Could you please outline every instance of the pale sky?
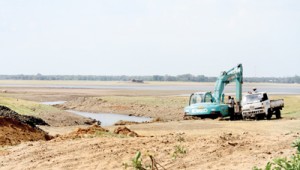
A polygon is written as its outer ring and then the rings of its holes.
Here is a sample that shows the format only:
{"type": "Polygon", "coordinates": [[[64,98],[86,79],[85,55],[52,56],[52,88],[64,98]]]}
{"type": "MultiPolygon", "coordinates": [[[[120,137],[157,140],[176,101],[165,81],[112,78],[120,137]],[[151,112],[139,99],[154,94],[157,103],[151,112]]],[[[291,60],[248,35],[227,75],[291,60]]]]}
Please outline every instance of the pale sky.
{"type": "Polygon", "coordinates": [[[189,73],[197,75],[218,76],[221,71],[229,69],[239,63],[244,64],[244,76],[289,76],[300,75],[300,0],[295,0],[0,0],[0,74],[71,74],[94,75],[163,75],[167,74],[174,75],[189,73]]]}

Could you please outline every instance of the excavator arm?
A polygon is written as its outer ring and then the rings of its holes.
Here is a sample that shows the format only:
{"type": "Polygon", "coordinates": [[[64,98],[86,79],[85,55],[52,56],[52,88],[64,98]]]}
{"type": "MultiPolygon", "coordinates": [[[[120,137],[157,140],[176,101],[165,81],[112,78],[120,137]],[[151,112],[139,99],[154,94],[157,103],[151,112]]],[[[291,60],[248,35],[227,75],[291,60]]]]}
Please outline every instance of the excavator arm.
{"type": "Polygon", "coordinates": [[[239,66],[233,68],[226,72],[223,72],[221,76],[219,76],[216,82],[214,92],[214,99],[216,103],[220,103],[223,102],[222,96],[223,96],[224,89],[227,84],[234,82],[236,83],[236,101],[240,103],[242,99],[242,93],[243,75],[243,69],[242,64],[237,65],[239,66]]]}

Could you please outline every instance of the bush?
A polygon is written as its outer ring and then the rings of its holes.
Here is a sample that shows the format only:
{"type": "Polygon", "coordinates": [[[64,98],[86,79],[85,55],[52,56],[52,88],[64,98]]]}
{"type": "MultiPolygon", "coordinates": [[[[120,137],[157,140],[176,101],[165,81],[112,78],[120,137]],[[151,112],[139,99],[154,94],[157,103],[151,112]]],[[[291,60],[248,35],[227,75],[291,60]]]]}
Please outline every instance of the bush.
{"type": "Polygon", "coordinates": [[[175,150],[172,155],[172,156],[173,159],[177,159],[178,156],[183,155],[187,153],[186,149],[182,146],[180,145],[176,145],[174,148],[175,150]]]}
{"type": "MultiPolygon", "coordinates": [[[[283,158],[278,158],[273,160],[273,162],[268,162],[264,169],[267,170],[300,170],[300,138],[293,142],[292,147],[293,147],[297,148],[297,153],[290,158],[291,159],[283,158]]],[[[262,170],[262,169],[255,167],[254,166],[253,170],[262,170]]]]}
{"type": "Polygon", "coordinates": [[[124,170],[125,169],[126,169],[130,167],[136,170],[156,170],[160,169],[157,167],[163,168],[161,169],[165,170],[165,168],[157,162],[156,161],[154,157],[150,154],[147,154],[147,155],[150,159],[151,160],[151,164],[147,164],[145,165],[143,164],[142,155],[140,151],[138,151],[135,156],[135,157],[131,159],[131,165],[127,164],[128,163],[123,163],[124,170]]]}

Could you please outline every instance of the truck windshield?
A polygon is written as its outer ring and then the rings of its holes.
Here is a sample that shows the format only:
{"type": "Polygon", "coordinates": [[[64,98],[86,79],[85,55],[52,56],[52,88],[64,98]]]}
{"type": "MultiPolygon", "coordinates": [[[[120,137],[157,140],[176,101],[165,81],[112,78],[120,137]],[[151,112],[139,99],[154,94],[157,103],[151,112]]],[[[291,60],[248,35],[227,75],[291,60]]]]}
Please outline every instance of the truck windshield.
{"type": "Polygon", "coordinates": [[[254,94],[250,95],[247,95],[243,97],[242,103],[243,105],[247,104],[252,103],[260,102],[262,98],[262,94],[254,94]]]}
{"type": "Polygon", "coordinates": [[[203,100],[204,95],[202,94],[193,94],[190,99],[190,106],[192,104],[201,103],[203,100]]]}

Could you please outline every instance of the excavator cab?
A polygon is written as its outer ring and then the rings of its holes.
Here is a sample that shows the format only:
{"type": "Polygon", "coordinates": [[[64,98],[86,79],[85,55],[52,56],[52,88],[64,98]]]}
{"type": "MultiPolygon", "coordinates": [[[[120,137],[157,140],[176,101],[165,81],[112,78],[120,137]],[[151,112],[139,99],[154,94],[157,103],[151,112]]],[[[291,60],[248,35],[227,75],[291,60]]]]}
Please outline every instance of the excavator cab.
{"type": "Polygon", "coordinates": [[[228,107],[226,104],[220,105],[221,104],[218,105],[214,103],[215,100],[211,92],[199,92],[191,94],[189,102],[189,107],[188,105],[185,109],[185,116],[196,116],[204,118],[207,117],[216,118],[220,116],[225,116],[229,113],[227,113],[228,107]]]}
{"type": "Polygon", "coordinates": [[[189,102],[189,105],[199,103],[211,103],[213,102],[213,98],[211,92],[197,92],[199,93],[195,93],[191,94],[189,102]]]}

